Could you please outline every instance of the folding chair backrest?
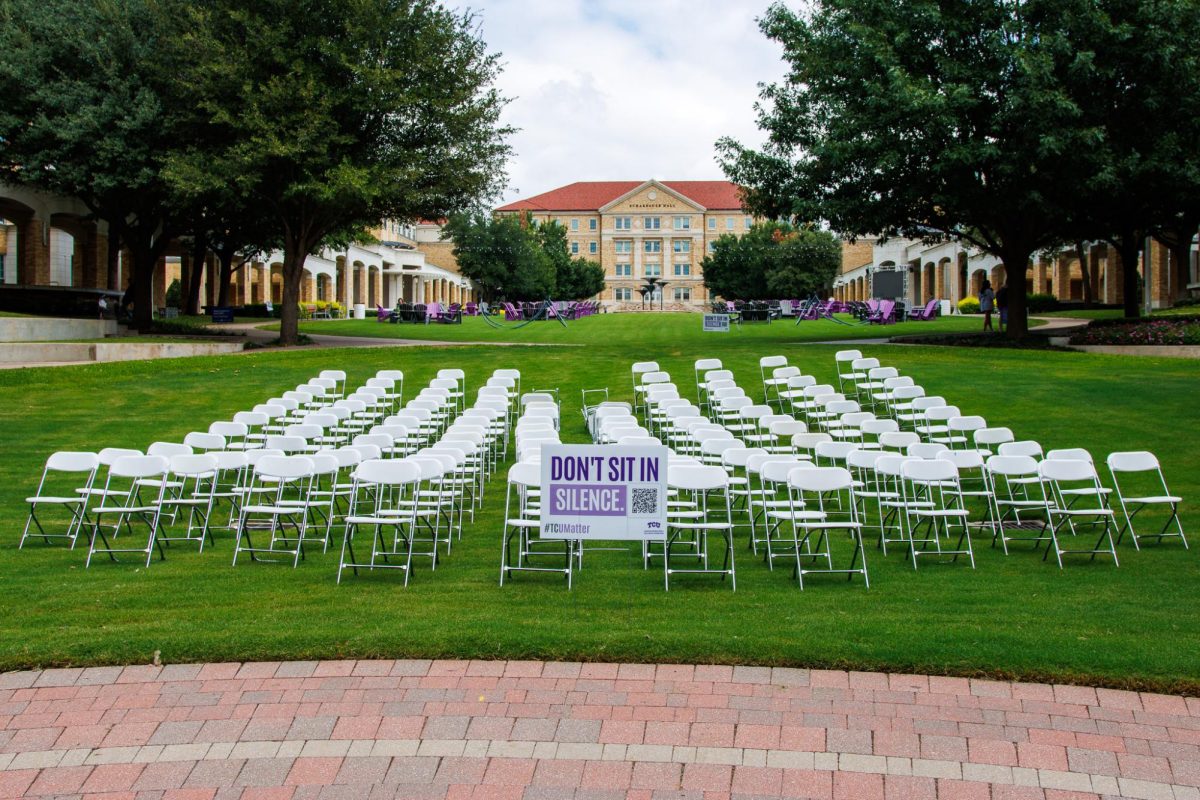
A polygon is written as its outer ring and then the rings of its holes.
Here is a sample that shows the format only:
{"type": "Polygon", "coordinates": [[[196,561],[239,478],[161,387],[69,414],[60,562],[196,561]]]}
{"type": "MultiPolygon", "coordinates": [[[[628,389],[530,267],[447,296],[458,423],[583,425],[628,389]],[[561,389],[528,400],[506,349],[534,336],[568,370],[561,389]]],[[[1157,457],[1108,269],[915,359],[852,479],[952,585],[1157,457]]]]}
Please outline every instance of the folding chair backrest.
{"type": "Polygon", "coordinates": [[[1038,464],[1039,475],[1045,480],[1058,482],[1096,481],[1097,477],[1094,466],[1090,461],[1080,460],[1063,459],[1061,460],[1044,460],[1038,464]]]}
{"type": "Polygon", "coordinates": [[[922,396],[913,397],[911,405],[914,412],[926,412],[931,409],[940,407],[944,407],[947,405],[943,396],[922,396]]]}
{"type": "Polygon", "coordinates": [[[950,418],[947,423],[950,430],[956,432],[968,432],[980,430],[986,428],[986,421],[982,416],[970,415],[968,416],[959,416],[950,418]]]}
{"type": "Polygon", "coordinates": [[[264,444],[266,448],[281,451],[287,453],[303,452],[307,446],[307,441],[303,436],[293,435],[270,435],[266,437],[264,444]]]}
{"type": "Polygon", "coordinates": [[[1029,456],[1038,459],[1043,458],[1043,451],[1042,446],[1038,442],[1031,440],[1021,440],[1023,441],[1007,442],[1003,443],[998,446],[997,451],[998,455],[1020,455],[1029,456]]]}
{"type": "Polygon", "coordinates": [[[307,477],[313,474],[314,466],[312,459],[305,456],[286,456],[272,456],[259,459],[254,466],[255,474],[262,477],[286,481],[307,477]]]}
{"type": "Polygon", "coordinates": [[[790,391],[802,390],[807,387],[816,385],[816,380],[815,376],[809,375],[796,375],[788,378],[787,385],[790,391]]]}
{"type": "Polygon", "coordinates": [[[846,466],[851,469],[868,469],[873,471],[875,467],[875,463],[881,458],[887,456],[879,450],[871,450],[855,449],[846,454],[846,466]]]}
{"type": "Polygon", "coordinates": [[[378,434],[360,434],[355,436],[353,440],[353,445],[373,445],[377,446],[382,450],[393,447],[395,442],[394,438],[390,435],[386,433],[380,433],[378,434]]]}
{"type": "Polygon", "coordinates": [[[793,469],[788,476],[788,482],[794,488],[800,491],[822,493],[851,489],[853,484],[851,473],[847,469],[840,467],[817,467],[809,469],[793,469]]]}
{"type": "Polygon", "coordinates": [[[531,463],[518,463],[509,468],[507,479],[510,484],[529,487],[540,485],[541,471],[540,465],[531,463]]]}
{"type": "Polygon", "coordinates": [[[767,483],[782,483],[786,482],[791,471],[800,468],[814,468],[812,462],[794,458],[777,458],[762,462],[759,469],[762,480],[767,483]]]}
{"type": "Polygon", "coordinates": [[[728,475],[721,466],[689,465],[668,466],[667,483],[670,487],[687,491],[705,491],[725,488],[728,484],[728,475]]]}
{"type": "Polygon", "coordinates": [[[169,470],[173,475],[192,477],[210,475],[215,473],[218,467],[218,459],[212,454],[183,454],[170,457],[169,462],[169,470]]]}
{"type": "Polygon", "coordinates": [[[1089,451],[1083,448],[1067,448],[1063,449],[1053,449],[1045,453],[1045,460],[1083,460],[1094,464],[1094,460],[1089,451]]]}
{"type": "Polygon", "coordinates": [[[949,450],[938,453],[936,457],[939,460],[951,461],[960,471],[978,469],[982,468],[984,464],[983,454],[977,450],[968,449],[966,450],[949,450]]]}
{"type": "Polygon", "coordinates": [[[1148,472],[1153,471],[1161,473],[1161,468],[1158,460],[1153,453],[1146,451],[1111,452],[1106,460],[1108,468],[1114,473],[1127,472],[1148,472]]]}
{"type": "Polygon", "coordinates": [[[960,409],[956,406],[943,405],[941,406],[927,408],[924,412],[924,417],[927,422],[947,422],[952,418],[961,416],[960,409]]]}
{"type": "Polygon", "coordinates": [[[60,451],[51,454],[46,461],[45,470],[70,473],[90,473],[95,471],[100,463],[97,453],[74,451],[60,451]]]}
{"type": "Polygon", "coordinates": [[[860,446],[854,442],[834,441],[818,443],[815,448],[815,453],[818,458],[827,459],[831,461],[844,461],[849,453],[860,446]]]}
{"type": "Polygon", "coordinates": [[[421,470],[418,465],[405,459],[374,459],[360,463],[355,467],[353,475],[356,480],[369,484],[394,486],[411,484],[419,480],[421,475],[421,470]]]}
{"type": "Polygon", "coordinates": [[[142,479],[166,476],[169,469],[169,458],[164,455],[128,455],[116,459],[109,468],[109,476],[115,478],[142,479]]]}
{"type": "Polygon", "coordinates": [[[761,448],[752,448],[743,446],[726,449],[722,454],[722,463],[727,466],[736,467],[747,467],[750,459],[755,456],[759,455],[764,456],[769,456],[766,450],[761,448]]]}
{"type": "Polygon", "coordinates": [[[861,425],[862,434],[879,437],[887,433],[894,433],[899,432],[898,424],[895,420],[883,418],[872,418],[864,421],[861,425]]]}
{"type": "Polygon", "coordinates": [[[382,450],[377,444],[361,444],[349,445],[348,447],[359,452],[360,457],[360,461],[375,459],[380,459],[382,455],[382,450]]]}
{"type": "Polygon", "coordinates": [[[186,454],[190,454],[194,452],[192,447],[188,445],[180,443],[164,442],[153,442],[147,449],[146,454],[149,456],[163,456],[168,458],[174,455],[186,454]]]}
{"type": "Polygon", "coordinates": [[[785,438],[807,432],[807,426],[804,422],[792,419],[771,422],[768,429],[773,436],[785,438]]]}
{"type": "Polygon", "coordinates": [[[215,421],[209,425],[208,433],[223,437],[223,448],[228,441],[239,441],[245,438],[249,432],[249,427],[246,423],[239,421],[215,421]]]}
{"type": "Polygon", "coordinates": [[[976,430],[973,434],[973,439],[976,446],[985,448],[989,450],[1004,443],[1016,441],[1012,430],[1006,427],[992,427],[976,430]]]}
{"type": "Polygon", "coordinates": [[[937,459],[941,453],[946,452],[949,448],[942,444],[936,443],[917,442],[908,446],[905,453],[911,458],[926,460],[930,460],[937,459]]]}
{"type": "Polygon", "coordinates": [[[1029,477],[1038,475],[1038,463],[1033,457],[1026,455],[994,455],[988,457],[985,462],[985,466],[988,472],[1008,477],[1029,477]]]}
{"type": "Polygon", "coordinates": [[[775,356],[765,356],[760,358],[760,370],[765,374],[767,370],[783,367],[787,367],[787,356],[777,355],[775,356]]]}
{"type": "Polygon", "coordinates": [[[930,459],[909,459],[902,465],[901,472],[902,477],[909,481],[921,483],[952,481],[957,481],[959,473],[957,465],[952,461],[940,458],[930,459]]]}

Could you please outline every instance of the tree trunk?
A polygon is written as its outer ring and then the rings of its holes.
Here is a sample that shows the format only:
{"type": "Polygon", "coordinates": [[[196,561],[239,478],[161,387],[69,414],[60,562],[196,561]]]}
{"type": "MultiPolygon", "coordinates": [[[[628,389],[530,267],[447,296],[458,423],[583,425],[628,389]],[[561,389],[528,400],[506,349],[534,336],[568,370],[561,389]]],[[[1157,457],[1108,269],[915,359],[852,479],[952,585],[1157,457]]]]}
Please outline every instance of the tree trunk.
{"type": "Polygon", "coordinates": [[[1000,255],[1005,271],[1005,281],[1008,291],[1007,296],[1008,310],[1007,337],[1015,341],[1023,338],[1028,334],[1027,297],[1026,281],[1030,260],[1035,248],[1017,245],[1005,249],[1000,255]]]}
{"type": "Polygon", "coordinates": [[[1137,265],[1144,241],[1144,237],[1137,233],[1128,233],[1113,242],[1122,261],[1123,277],[1123,299],[1124,317],[1129,318],[1136,318],[1140,316],[1142,298],[1138,290],[1138,276],[1137,265]]]}
{"type": "Polygon", "coordinates": [[[1094,303],[1094,291],[1091,283],[1089,257],[1089,249],[1082,240],[1076,243],[1076,252],[1080,263],[1082,283],[1083,298],[1084,308],[1091,308],[1094,303]]]}
{"type": "Polygon", "coordinates": [[[229,296],[233,271],[234,251],[230,248],[222,248],[217,253],[220,264],[217,305],[222,307],[229,305],[229,296]]]}
{"type": "Polygon", "coordinates": [[[207,237],[198,234],[194,239],[191,254],[190,272],[184,285],[185,295],[183,314],[190,316],[195,316],[199,314],[199,299],[201,282],[204,272],[204,264],[207,252],[207,237]]]}
{"type": "Polygon", "coordinates": [[[282,294],[280,310],[280,346],[290,346],[298,344],[298,331],[300,284],[303,274],[303,267],[307,254],[307,248],[297,247],[293,248],[290,243],[286,246],[284,263],[282,267],[282,294]]]}
{"type": "Polygon", "coordinates": [[[133,305],[133,326],[139,330],[148,330],[153,324],[153,275],[157,260],[157,254],[151,247],[139,247],[131,244],[130,249],[133,272],[129,289],[133,305]]]}
{"type": "MultiPolygon", "coordinates": [[[[120,290],[120,262],[119,264],[121,241],[120,236],[113,226],[109,226],[108,241],[108,248],[106,256],[106,288],[110,290],[120,290]]],[[[119,308],[117,314],[118,318],[120,314],[119,308]]]]}

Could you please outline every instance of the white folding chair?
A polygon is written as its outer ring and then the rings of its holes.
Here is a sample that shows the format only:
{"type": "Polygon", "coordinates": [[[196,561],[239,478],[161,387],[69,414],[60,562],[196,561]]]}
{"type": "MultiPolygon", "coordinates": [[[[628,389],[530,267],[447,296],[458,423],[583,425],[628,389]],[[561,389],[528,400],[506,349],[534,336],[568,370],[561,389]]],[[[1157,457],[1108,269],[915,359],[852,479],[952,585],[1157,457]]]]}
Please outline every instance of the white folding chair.
{"type": "Polygon", "coordinates": [[[1118,545],[1127,529],[1130,534],[1136,549],[1140,550],[1140,539],[1153,539],[1160,542],[1164,538],[1178,536],[1186,549],[1188,545],[1179,516],[1179,508],[1182,498],[1172,494],[1168,488],[1157,458],[1148,451],[1111,452],[1106,460],[1124,519],[1122,526],[1117,538],[1118,545]],[[1169,513],[1158,533],[1138,533],[1134,526],[1134,519],[1139,513],[1161,507],[1169,513]],[[1173,524],[1175,531],[1170,531],[1173,524]]]}
{"type": "Polygon", "coordinates": [[[857,376],[851,366],[855,360],[862,358],[862,352],[856,349],[851,350],[843,350],[835,352],[835,367],[838,377],[838,383],[839,391],[845,391],[844,383],[850,381],[857,380],[857,376]]]}
{"type": "Polygon", "coordinates": [[[952,556],[951,562],[957,562],[959,555],[966,555],[973,570],[975,561],[967,523],[968,512],[964,505],[957,467],[954,462],[941,458],[929,459],[911,458],[902,463],[900,471],[904,524],[909,552],[915,571],[920,556],[952,556]],[[958,541],[952,548],[943,546],[942,539],[950,539],[957,528],[959,534],[958,541]]]}
{"type": "Polygon", "coordinates": [[[374,459],[360,463],[354,468],[349,510],[346,519],[337,577],[338,584],[347,566],[357,575],[359,569],[398,569],[404,572],[404,586],[408,585],[411,573],[417,505],[415,499],[421,477],[420,466],[405,459],[374,459]],[[364,529],[369,530],[371,541],[368,560],[360,562],[354,551],[354,540],[364,529]]]}
{"type": "Polygon", "coordinates": [[[87,507],[93,488],[100,462],[97,454],[88,452],[59,451],[49,455],[34,495],[24,498],[29,507],[29,512],[18,548],[22,548],[30,533],[31,525],[35,526],[40,537],[48,544],[51,538],[64,538],[70,541],[71,549],[75,546],[79,533],[88,522],[87,507]],[[44,511],[64,511],[70,515],[64,531],[48,531],[38,513],[44,511]]]}
{"type": "MultiPolygon", "coordinates": [[[[508,471],[501,553],[500,586],[504,585],[505,579],[513,572],[537,572],[560,573],[566,576],[568,590],[572,585],[573,562],[575,557],[575,540],[563,539],[561,553],[537,547],[539,540],[534,535],[540,528],[540,487],[541,465],[536,463],[516,463],[508,471]],[[563,566],[545,566],[541,560],[547,558],[562,558],[563,566]]],[[[556,545],[554,540],[543,540],[541,544],[556,545]]]]}
{"type": "Polygon", "coordinates": [[[1042,542],[1050,542],[1044,511],[1046,506],[1036,459],[1028,455],[993,455],[985,460],[984,474],[987,478],[991,509],[989,519],[992,530],[992,547],[999,539],[1005,556],[1009,553],[1008,542],[1033,542],[1035,551],[1042,542]],[[1009,531],[1028,530],[1036,526],[1033,535],[1017,535],[1009,531]]]}
{"type": "Polygon", "coordinates": [[[800,468],[789,471],[788,479],[793,509],[809,513],[799,514],[793,513],[792,522],[794,532],[795,576],[800,587],[804,589],[804,576],[815,574],[845,574],[850,581],[856,573],[863,575],[865,587],[869,588],[869,579],[853,478],[850,472],[842,467],[800,468]],[[848,568],[836,568],[833,561],[831,532],[845,530],[851,537],[853,552],[848,568]]]}
{"type": "Polygon", "coordinates": [[[186,528],[179,534],[173,533],[169,525],[163,527],[159,535],[160,541],[167,543],[178,541],[198,544],[198,550],[202,553],[206,537],[214,544],[210,524],[217,485],[219,462],[215,453],[174,455],[169,460],[170,482],[181,484],[178,491],[164,494],[160,504],[164,515],[174,521],[179,512],[186,510],[186,528]]]}
{"type": "Polygon", "coordinates": [[[667,535],[663,545],[664,588],[669,591],[671,575],[683,574],[714,574],[730,578],[731,589],[736,590],[736,576],[728,475],[722,467],[702,465],[668,466],[667,484],[669,488],[690,498],[690,506],[668,508],[667,535]],[[710,539],[714,535],[720,535],[725,544],[721,567],[717,568],[711,564],[710,539]],[[694,561],[694,565],[688,568],[672,566],[672,558],[694,561]],[[679,547],[683,548],[683,554],[672,550],[679,547]]]}
{"type": "Polygon", "coordinates": [[[162,545],[158,540],[162,503],[167,488],[169,464],[168,457],[160,455],[130,455],[117,458],[109,467],[100,505],[90,508],[93,518],[90,531],[89,550],[85,566],[89,566],[94,555],[99,552],[107,553],[112,561],[116,561],[115,554],[123,552],[145,554],[145,566],[149,567],[155,547],[159,550],[160,558],[165,558],[162,545]],[[105,516],[115,517],[111,532],[115,543],[123,526],[128,537],[133,537],[132,521],[136,519],[147,525],[147,541],[144,547],[114,547],[105,534],[102,523],[105,516]]]}
{"type": "Polygon", "coordinates": [[[309,518],[308,506],[315,467],[312,459],[304,455],[262,456],[254,463],[247,493],[247,499],[241,507],[237,524],[235,553],[233,559],[234,567],[242,551],[249,553],[252,561],[274,561],[270,558],[260,558],[258,554],[279,555],[290,555],[294,569],[304,554],[304,534],[309,518]],[[270,538],[266,547],[255,547],[251,535],[252,530],[261,531],[270,538]],[[295,537],[286,535],[289,528],[295,537]]]}
{"type": "MultiPolygon", "coordinates": [[[[1063,565],[1062,558],[1063,554],[1090,554],[1092,561],[1098,555],[1111,555],[1115,566],[1119,566],[1112,530],[1114,514],[1106,501],[1106,497],[1093,464],[1087,460],[1048,459],[1038,463],[1038,472],[1042,482],[1046,513],[1051,541],[1060,570],[1063,565]],[[1100,528],[1100,535],[1092,548],[1064,548],[1060,540],[1064,525],[1075,536],[1081,528],[1100,528]]],[[[1049,547],[1043,559],[1049,556],[1049,547]]]]}

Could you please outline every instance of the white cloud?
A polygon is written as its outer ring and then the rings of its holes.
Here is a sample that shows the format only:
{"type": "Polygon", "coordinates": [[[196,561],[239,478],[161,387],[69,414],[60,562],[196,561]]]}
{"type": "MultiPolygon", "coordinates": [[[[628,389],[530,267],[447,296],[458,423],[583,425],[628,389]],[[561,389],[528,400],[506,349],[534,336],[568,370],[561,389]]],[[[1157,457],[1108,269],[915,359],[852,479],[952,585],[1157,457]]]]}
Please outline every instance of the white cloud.
{"type": "Polygon", "coordinates": [[[532,195],[578,180],[713,179],[724,178],[715,160],[715,141],[726,134],[753,146],[763,141],[754,123],[753,105],[758,96],[758,83],[779,80],[785,72],[778,46],[760,33],[755,19],[765,11],[768,1],[721,0],[487,0],[454,4],[478,11],[483,38],[492,52],[501,52],[505,68],[497,85],[511,101],[504,121],[520,129],[511,140],[516,152],[509,164],[509,184],[504,201],[532,195]]]}

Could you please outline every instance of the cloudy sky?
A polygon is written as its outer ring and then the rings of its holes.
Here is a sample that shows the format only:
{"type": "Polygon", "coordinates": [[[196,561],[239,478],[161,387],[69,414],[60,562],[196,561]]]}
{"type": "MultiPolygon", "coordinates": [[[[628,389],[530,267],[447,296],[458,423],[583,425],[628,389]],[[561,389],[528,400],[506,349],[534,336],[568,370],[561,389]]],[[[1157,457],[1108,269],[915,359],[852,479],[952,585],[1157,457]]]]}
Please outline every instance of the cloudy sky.
{"type": "Polygon", "coordinates": [[[762,140],[754,124],[753,104],[758,94],[757,83],[776,81],[784,74],[778,46],[760,34],[754,20],[766,10],[767,0],[459,0],[453,5],[475,10],[481,18],[483,37],[493,52],[501,51],[505,68],[498,85],[510,101],[505,121],[521,130],[511,139],[515,152],[503,201],[530,196],[578,180],[719,179],[724,177],[715,161],[714,141],[727,134],[756,145],[762,140]]]}

